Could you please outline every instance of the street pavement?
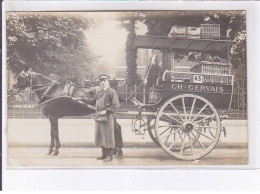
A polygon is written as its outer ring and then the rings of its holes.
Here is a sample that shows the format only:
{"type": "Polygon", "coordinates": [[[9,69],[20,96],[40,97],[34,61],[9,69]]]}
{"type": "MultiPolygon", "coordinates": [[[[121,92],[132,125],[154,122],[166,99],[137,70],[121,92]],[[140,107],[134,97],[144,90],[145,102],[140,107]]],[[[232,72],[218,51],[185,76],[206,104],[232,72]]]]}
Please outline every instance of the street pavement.
{"type": "MultiPolygon", "coordinates": [[[[48,146],[50,142],[50,123],[48,119],[8,119],[8,123],[6,134],[8,134],[8,146],[48,146]]],[[[95,123],[94,119],[59,119],[59,135],[61,143],[63,147],[83,147],[90,146],[94,147],[95,123]]],[[[218,146],[222,147],[224,146],[239,147],[243,147],[247,146],[248,135],[247,124],[247,120],[223,120],[222,124],[226,129],[227,134],[225,138],[223,133],[221,133],[221,137],[218,146]]],[[[118,119],[119,124],[122,126],[122,135],[125,146],[133,147],[134,146],[155,146],[151,139],[147,131],[144,135],[137,135],[132,131],[131,126],[131,119],[118,119]]]]}
{"type": "Polygon", "coordinates": [[[122,119],[118,120],[122,127],[122,133],[124,144],[124,158],[116,158],[111,162],[105,163],[95,159],[101,154],[100,149],[96,148],[94,142],[94,126],[95,124],[93,119],[59,119],[59,133],[61,144],[60,153],[57,157],[46,155],[50,140],[50,125],[48,119],[9,119],[7,129],[4,130],[8,145],[7,151],[8,151],[7,163],[11,168],[18,167],[67,167],[71,168],[84,167],[135,167],[147,167],[153,166],[158,167],[182,165],[243,165],[248,163],[247,136],[247,121],[243,120],[226,120],[221,123],[226,127],[227,133],[226,137],[222,134],[219,142],[210,154],[197,161],[184,161],[176,159],[166,153],[163,149],[156,146],[152,141],[147,132],[143,135],[136,135],[131,129],[131,119],[122,119]]]}
{"type": "Polygon", "coordinates": [[[70,168],[87,167],[135,167],[161,167],[161,168],[169,166],[173,167],[177,165],[190,165],[194,166],[209,165],[244,165],[248,163],[247,156],[248,154],[247,149],[215,149],[208,155],[196,161],[185,161],[176,159],[169,155],[160,148],[156,147],[143,148],[137,147],[127,148],[123,148],[124,156],[119,158],[117,157],[110,162],[105,162],[95,159],[101,155],[101,150],[97,148],[90,148],[88,147],[84,148],[80,147],[66,148],[61,148],[59,156],[54,156],[46,155],[48,148],[36,147],[13,147],[8,149],[8,167],[66,167],[70,168]]]}

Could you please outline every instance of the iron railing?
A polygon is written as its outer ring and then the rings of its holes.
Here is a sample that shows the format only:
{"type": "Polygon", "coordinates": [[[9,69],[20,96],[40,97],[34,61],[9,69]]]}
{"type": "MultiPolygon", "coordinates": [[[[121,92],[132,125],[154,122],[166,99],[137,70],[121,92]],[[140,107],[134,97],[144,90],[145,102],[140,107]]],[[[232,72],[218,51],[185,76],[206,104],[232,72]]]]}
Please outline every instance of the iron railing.
{"type": "MultiPolygon", "coordinates": [[[[22,92],[19,96],[15,96],[9,99],[8,100],[8,111],[7,109],[8,118],[46,118],[42,112],[42,108],[38,104],[38,100],[37,96],[33,92],[28,89],[22,92]]],[[[228,115],[230,119],[247,119],[247,95],[246,90],[242,90],[238,87],[234,87],[234,92],[232,98],[232,102],[231,107],[229,111],[224,113],[224,114],[228,115]]],[[[132,92],[136,90],[133,96],[140,102],[144,102],[144,100],[148,101],[149,95],[149,91],[144,89],[143,87],[137,88],[137,86],[133,87],[129,87],[126,85],[119,87],[117,91],[119,96],[123,99],[126,99],[132,92]]],[[[122,101],[119,111],[137,111],[137,108],[128,100],[123,102],[122,101]]],[[[133,116],[122,115],[118,115],[119,118],[133,118],[133,116]]],[[[79,117],[81,118],[91,118],[94,116],[89,116],[79,117]]]]}

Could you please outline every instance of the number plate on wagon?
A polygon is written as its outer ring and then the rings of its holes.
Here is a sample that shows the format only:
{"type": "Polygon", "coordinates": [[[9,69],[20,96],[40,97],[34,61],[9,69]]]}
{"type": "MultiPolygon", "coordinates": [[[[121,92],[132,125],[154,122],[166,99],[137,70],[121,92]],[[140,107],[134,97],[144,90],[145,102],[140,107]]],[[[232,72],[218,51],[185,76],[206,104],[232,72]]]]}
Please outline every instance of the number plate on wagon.
{"type": "Polygon", "coordinates": [[[202,83],[203,81],[203,76],[201,75],[193,75],[193,83],[202,83]]]}

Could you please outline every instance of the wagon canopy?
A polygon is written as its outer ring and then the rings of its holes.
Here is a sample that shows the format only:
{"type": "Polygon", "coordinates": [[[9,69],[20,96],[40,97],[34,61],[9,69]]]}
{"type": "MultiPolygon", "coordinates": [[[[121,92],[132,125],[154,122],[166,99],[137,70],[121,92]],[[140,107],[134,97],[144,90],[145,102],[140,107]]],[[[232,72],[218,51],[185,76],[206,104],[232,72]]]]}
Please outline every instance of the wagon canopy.
{"type": "Polygon", "coordinates": [[[136,38],[135,43],[135,47],[138,48],[142,48],[160,50],[178,50],[204,52],[221,52],[225,50],[228,46],[233,44],[236,43],[235,41],[225,40],[200,39],[184,38],[177,37],[171,38],[173,37],[152,36],[138,35],[136,38]]]}

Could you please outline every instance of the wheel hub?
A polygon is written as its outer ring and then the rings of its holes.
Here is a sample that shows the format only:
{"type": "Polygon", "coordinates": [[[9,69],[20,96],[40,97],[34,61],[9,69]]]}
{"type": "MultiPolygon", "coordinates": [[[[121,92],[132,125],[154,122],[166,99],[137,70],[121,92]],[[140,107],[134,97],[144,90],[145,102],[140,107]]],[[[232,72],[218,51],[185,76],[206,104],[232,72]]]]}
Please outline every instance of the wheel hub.
{"type": "Polygon", "coordinates": [[[183,129],[183,132],[187,133],[193,130],[194,129],[194,125],[192,123],[188,122],[189,123],[184,123],[183,127],[182,131],[183,129]]]}

